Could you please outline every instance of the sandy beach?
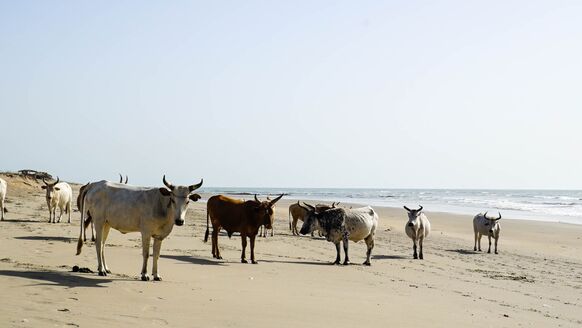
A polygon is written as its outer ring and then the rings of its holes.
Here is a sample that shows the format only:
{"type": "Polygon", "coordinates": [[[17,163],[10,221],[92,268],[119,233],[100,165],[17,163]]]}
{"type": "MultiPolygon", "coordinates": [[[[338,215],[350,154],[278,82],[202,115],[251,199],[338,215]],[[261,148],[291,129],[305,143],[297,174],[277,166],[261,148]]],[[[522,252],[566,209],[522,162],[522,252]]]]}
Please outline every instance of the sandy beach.
{"type": "MultiPolygon", "coordinates": [[[[102,278],[95,273],[72,273],[74,264],[96,271],[96,255],[93,243],[87,241],[80,256],[75,256],[80,214],[75,210],[72,223],[49,224],[46,200],[38,182],[1,175],[8,183],[6,220],[0,223],[0,284],[3,288],[0,304],[0,321],[3,327],[160,327],[354,327],[581,327],[582,320],[582,225],[502,219],[498,255],[473,251],[472,217],[426,211],[433,229],[425,243],[424,260],[412,260],[412,244],[404,232],[406,217],[404,209],[375,207],[380,217],[371,267],[362,266],[366,248],[364,243],[350,244],[351,266],[332,266],[336,248],[324,239],[292,235],[288,227],[288,207],[292,200],[281,200],[276,206],[275,237],[258,238],[256,249],[258,265],[240,263],[241,237],[221,234],[219,242],[224,260],[214,260],[211,255],[211,244],[203,242],[206,223],[205,202],[190,205],[185,226],[175,228],[164,242],[159,264],[163,282],[143,282],[138,279],[141,266],[141,239],[138,233],[124,234],[111,230],[105,251],[111,275],[102,278]]],[[[73,185],[75,198],[80,185],[73,185]]],[[[211,195],[202,194],[204,201],[211,195]]],[[[487,247],[485,236],[481,243],[487,247]]]]}

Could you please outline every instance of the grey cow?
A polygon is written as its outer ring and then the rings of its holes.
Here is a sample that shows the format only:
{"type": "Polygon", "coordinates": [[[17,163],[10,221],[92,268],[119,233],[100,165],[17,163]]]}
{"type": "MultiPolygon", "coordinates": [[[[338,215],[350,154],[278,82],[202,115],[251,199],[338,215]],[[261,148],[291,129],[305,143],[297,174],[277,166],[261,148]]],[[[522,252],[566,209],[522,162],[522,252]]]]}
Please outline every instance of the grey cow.
{"type": "Polygon", "coordinates": [[[495,254],[498,254],[497,246],[500,233],[500,225],[498,222],[501,218],[500,212],[498,218],[492,218],[487,216],[487,212],[483,213],[485,214],[480,213],[475,216],[473,220],[473,223],[475,239],[474,251],[481,250],[481,239],[482,235],[488,235],[489,244],[488,253],[492,252],[491,251],[491,238],[493,237],[495,240],[495,254]]]}
{"type": "Polygon", "coordinates": [[[365,240],[367,246],[366,261],[362,264],[370,265],[370,258],[374,243],[375,232],[378,225],[378,214],[369,206],[353,209],[333,208],[322,212],[318,212],[313,208],[304,207],[308,212],[301,229],[300,233],[304,235],[310,233],[316,229],[322,231],[328,241],[335,243],[337,255],[334,264],[340,264],[340,242],[343,242],[345,257],[343,264],[346,265],[350,263],[348,253],[348,240],[356,242],[361,240],[365,240]]]}
{"type": "Polygon", "coordinates": [[[412,210],[405,206],[404,207],[408,213],[408,221],[405,227],[405,231],[408,237],[412,239],[413,243],[413,259],[423,259],[423,242],[425,238],[429,235],[431,228],[429,220],[426,216],[422,211],[423,207],[419,205],[419,209],[412,210]],[[417,243],[419,246],[419,251],[417,254],[417,243]]]}

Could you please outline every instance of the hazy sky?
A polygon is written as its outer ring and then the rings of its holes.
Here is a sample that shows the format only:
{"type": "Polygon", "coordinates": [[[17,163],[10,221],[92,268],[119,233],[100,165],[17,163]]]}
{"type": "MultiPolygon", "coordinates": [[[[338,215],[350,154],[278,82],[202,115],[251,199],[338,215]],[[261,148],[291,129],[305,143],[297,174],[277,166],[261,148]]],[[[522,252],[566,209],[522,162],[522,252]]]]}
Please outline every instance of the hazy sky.
{"type": "Polygon", "coordinates": [[[36,169],[49,171],[62,179],[81,182],[117,178],[118,171],[129,175],[132,184],[161,185],[162,173],[176,184],[194,183],[203,176],[206,186],[271,187],[563,188],[582,189],[582,1],[112,1],[95,3],[76,1],[0,1],[0,7],[0,170],[36,169]]]}

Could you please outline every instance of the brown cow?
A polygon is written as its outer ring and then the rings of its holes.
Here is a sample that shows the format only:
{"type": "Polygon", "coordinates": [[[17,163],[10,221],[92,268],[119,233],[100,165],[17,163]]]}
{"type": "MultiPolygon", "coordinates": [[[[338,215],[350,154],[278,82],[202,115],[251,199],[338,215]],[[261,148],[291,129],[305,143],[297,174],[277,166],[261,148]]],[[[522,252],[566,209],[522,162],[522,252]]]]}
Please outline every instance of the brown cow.
{"type": "MultiPolygon", "coordinates": [[[[289,206],[289,227],[293,234],[294,235],[299,235],[297,228],[297,224],[298,220],[303,222],[308,212],[305,208],[300,205],[298,200],[298,203],[294,203],[289,206]],[[291,217],[293,219],[291,222],[291,217]]],[[[310,205],[306,204],[308,206],[315,209],[316,212],[322,212],[335,207],[341,202],[333,202],[331,206],[323,204],[318,204],[314,207],[310,205]]],[[[311,236],[314,237],[314,231],[312,231],[311,236]]],[[[319,234],[321,238],[321,233],[319,233],[319,234]]]]}
{"type": "Polygon", "coordinates": [[[218,195],[210,197],[207,202],[207,228],[205,235],[204,242],[207,242],[209,234],[209,220],[212,221],[213,230],[212,233],[212,254],[214,258],[222,259],[218,245],[218,233],[223,227],[230,238],[234,232],[240,232],[242,240],[242,246],[241,263],[247,263],[245,252],[248,236],[250,240],[251,256],[251,263],[256,264],[254,253],[255,239],[260,226],[265,225],[268,229],[272,228],[274,217],[273,207],[277,201],[283,197],[283,194],[270,201],[259,201],[255,194],[255,200],[246,201],[230,198],[222,195],[218,195]]]}

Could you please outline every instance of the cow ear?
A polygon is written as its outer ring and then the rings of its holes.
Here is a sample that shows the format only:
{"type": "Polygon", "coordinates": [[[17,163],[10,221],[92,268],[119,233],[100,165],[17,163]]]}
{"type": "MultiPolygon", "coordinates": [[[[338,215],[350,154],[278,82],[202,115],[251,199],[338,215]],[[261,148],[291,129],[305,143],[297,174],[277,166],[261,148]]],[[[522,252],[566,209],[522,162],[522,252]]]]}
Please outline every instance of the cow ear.
{"type": "Polygon", "coordinates": [[[169,196],[171,195],[171,191],[168,190],[168,189],[161,187],[163,188],[159,188],[160,193],[164,196],[169,196]]]}
{"type": "Polygon", "coordinates": [[[43,189],[47,189],[47,186],[44,185],[40,187],[43,189]]]}
{"type": "Polygon", "coordinates": [[[198,194],[191,194],[189,197],[189,199],[195,202],[201,198],[202,197],[198,194]]]}
{"type": "Polygon", "coordinates": [[[59,191],[61,189],[57,187],[53,188],[57,191],[59,191]]]}

